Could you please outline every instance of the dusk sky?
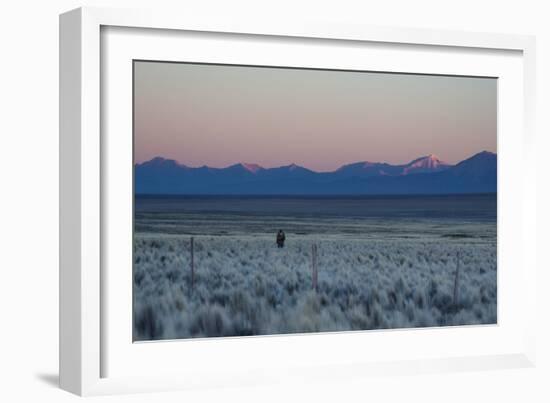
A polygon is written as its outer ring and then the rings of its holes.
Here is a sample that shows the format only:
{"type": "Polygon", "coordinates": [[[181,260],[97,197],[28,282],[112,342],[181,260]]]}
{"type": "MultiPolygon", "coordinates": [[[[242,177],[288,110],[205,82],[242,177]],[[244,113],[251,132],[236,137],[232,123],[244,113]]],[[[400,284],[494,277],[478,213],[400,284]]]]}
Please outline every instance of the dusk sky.
{"type": "Polygon", "coordinates": [[[135,162],[139,163],[157,156],[174,159],[188,166],[224,167],[238,162],[255,163],[267,168],[295,163],[317,171],[331,171],[345,164],[361,161],[405,163],[415,158],[432,154],[449,163],[456,163],[482,150],[497,152],[497,79],[479,78],[268,68],[152,62],[135,62],[135,123],[134,128],[135,162]]]}

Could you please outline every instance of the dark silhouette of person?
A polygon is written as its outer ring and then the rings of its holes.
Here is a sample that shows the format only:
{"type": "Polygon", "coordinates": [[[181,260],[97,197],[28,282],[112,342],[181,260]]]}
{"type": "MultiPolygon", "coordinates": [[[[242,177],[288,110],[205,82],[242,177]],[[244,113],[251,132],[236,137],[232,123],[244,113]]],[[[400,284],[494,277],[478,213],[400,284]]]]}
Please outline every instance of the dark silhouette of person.
{"type": "Polygon", "coordinates": [[[286,240],[285,233],[281,230],[279,230],[276,237],[276,241],[278,248],[283,248],[284,246],[285,238],[286,240]]]}

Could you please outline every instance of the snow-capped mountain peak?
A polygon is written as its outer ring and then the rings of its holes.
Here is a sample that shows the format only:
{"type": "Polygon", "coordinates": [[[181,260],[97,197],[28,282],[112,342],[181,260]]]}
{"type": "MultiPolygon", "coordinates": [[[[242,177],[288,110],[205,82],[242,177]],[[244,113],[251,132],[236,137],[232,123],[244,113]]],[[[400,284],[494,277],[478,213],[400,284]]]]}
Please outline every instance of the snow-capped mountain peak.
{"type": "Polygon", "coordinates": [[[412,173],[432,172],[437,171],[443,170],[449,168],[451,165],[441,160],[434,154],[429,154],[429,155],[416,159],[412,161],[408,164],[404,166],[403,170],[402,175],[406,175],[412,173]]]}
{"type": "Polygon", "coordinates": [[[440,165],[448,165],[448,164],[441,160],[435,155],[433,154],[429,154],[429,155],[422,157],[419,158],[412,161],[408,164],[408,166],[425,167],[436,167],[440,165]]]}
{"type": "Polygon", "coordinates": [[[240,165],[246,170],[252,173],[256,173],[259,171],[264,169],[264,168],[257,164],[253,163],[241,163],[240,165]]]}

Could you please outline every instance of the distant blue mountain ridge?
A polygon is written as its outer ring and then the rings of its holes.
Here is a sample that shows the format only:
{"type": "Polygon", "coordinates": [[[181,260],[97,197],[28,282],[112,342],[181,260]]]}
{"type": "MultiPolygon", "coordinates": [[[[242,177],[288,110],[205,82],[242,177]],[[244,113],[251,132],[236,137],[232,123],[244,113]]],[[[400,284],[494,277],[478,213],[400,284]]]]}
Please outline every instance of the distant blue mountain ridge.
{"type": "Polygon", "coordinates": [[[294,164],[273,168],[264,168],[256,164],[238,163],[225,168],[199,167],[190,167],[171,159],[156,157],[148,161],[135,165],[135,193],[139,195],[151,194],[174,195],[389,195],[491,193],[497,192],[497,154],[487,151],[483,151],[455,165],[445,163],[434,155],[430,155],[416,159],[407,164],[399,165],[365,161],[345,165],[332,172],[316,172],[294,164]]]}

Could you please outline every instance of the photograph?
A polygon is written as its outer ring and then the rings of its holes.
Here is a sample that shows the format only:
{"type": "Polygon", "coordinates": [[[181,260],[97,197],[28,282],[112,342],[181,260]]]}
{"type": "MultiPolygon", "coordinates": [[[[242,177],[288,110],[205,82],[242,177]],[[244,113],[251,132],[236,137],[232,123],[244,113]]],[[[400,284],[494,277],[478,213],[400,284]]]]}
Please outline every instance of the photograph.
{"type": "Polygon", "coordinates": [[[133,285],[133,342],[168,340],[487,325],[497,325],[497,101],[498,81],[497,77],[440,75],[374,71],[140,60],[133,60],[133,285]]]}

